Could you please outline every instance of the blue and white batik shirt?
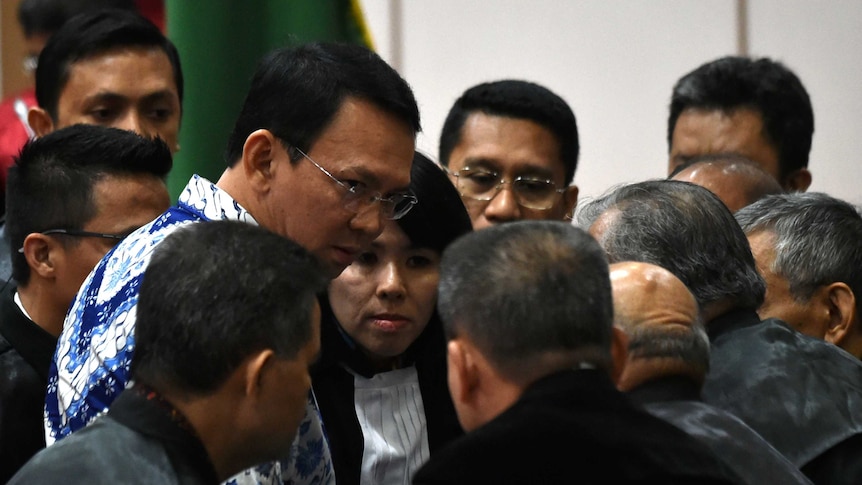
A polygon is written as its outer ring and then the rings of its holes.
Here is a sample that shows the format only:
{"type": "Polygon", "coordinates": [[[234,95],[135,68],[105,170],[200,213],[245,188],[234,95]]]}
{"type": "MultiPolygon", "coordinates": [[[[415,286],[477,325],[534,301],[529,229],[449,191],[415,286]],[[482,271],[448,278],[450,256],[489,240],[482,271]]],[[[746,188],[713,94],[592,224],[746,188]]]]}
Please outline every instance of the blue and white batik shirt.
{"type": "MultiPolygon", "coordinates": [[[[204,178],[194,175],[183,191],[177,204],[148,224],[129,235],[101,260],[84,282],[67,314],[49,374],[45,411],[46,423],[46,441],[49,445],[86,425],[105,411],[113,401],[129,384],[129,367],[135,346],[134,333],[139,288],[143,274],[156,246],[175,230],[187,224],[212,220],[236,220],[257,224],[252,216],[229,195],[204,178]]],[[[331,460],[316,404],[310,394],[306,415],[302,422],[289,457],[284,460],[241,473],[227,482],[241,484],[273,483],[310,484],[334,483],[331,460]]]]}

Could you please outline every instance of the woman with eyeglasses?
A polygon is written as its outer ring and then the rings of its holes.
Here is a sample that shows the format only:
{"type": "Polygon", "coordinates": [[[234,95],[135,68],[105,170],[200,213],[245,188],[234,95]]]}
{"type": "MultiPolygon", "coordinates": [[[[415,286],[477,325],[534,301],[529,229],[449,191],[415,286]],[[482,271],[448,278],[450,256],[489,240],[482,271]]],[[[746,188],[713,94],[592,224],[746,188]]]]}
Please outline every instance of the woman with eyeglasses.
{"type": "Polygon", "coordinates": [[[463,433],[456,416],[447,385],[445,338],[436,308],[440,258],[445,247],[458,237],[471,230],[471,222],[458,193],[444,172],[423,154],[414,155],[410,191],[418,197],[418,204],[400,220],[386,220],[384,231],[329,287],[326,297],[322,299],[322,347],[320,360],[312,371],[312,382],[332,454],[336,478],[339,484],[409,484],[413,474],[438,448],[463,433]]]}

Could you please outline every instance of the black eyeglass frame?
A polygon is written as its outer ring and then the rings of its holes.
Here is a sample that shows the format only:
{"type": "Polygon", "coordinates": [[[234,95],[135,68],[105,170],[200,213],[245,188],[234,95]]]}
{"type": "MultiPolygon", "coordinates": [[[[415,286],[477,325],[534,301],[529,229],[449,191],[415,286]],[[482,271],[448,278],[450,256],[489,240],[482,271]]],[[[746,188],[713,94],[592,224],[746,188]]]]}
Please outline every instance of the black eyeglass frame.
{"type": "MultiPolygon", "coordinates": [[[[38,234],[47,235],[57,234],[75,237],[94,237],[106,239],[121,240],[128,236],[128,234],[119,234],[103,233],[80,230],[58,228],[38,232],[40,233],[38,234]]],[[[22,247],[18,249],[18,253],[24,253],[24,248],[22,247]]]]}

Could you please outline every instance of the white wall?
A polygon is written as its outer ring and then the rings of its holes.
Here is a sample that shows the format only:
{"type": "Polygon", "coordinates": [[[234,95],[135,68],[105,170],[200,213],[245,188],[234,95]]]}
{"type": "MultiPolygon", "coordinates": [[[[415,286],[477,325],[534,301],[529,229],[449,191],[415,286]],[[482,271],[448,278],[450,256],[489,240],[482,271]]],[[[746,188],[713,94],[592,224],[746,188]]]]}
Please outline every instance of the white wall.
{"type": "MultiPolygon", "coordinates": [[[[449,107],[465,89],[480,82],[515,77],[537,82],[556,92],[572,106],[578,121],[582,150],[575,181],[584,197],[596,196],[614,184],[665,176],[667,106],[673,84],[681,75],[716,57],[737,53],[736,0],[361,0],[378,51],[397,68],[413,87],[423,116],[424,133],[419,137],[418,148],[436,159],[438,135],[449,107]],[[391,20],[392,5],[401,10],[401,57],[393,59],[391,20]]],[[[862,121],[862,89],[857,88],[862,68],[862,2],[851,0],[812,2],[805,0],[748,0],[750,52],[779,59],[799,75],[814,101],[816,128],[810,166],[815,179],[810,190],[820,190],[862,204],[860,155],[862,143],[857,127],[862,121]]]]}

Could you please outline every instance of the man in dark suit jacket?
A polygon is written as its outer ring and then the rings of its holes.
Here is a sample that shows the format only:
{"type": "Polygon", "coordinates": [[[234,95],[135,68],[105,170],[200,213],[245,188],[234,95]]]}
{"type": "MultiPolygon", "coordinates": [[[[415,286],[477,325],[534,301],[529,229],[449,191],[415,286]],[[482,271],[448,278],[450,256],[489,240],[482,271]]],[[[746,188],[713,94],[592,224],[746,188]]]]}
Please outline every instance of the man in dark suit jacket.
{"type": "Polygon", "coordinates": [[[414,475],[414,483],[592,483],[741,483],[740,479],[701,444],[678,429],[636,408],[615,388],[611,378],[625,358],[625,347],[619,333],[612,328],[612,305],[607,263],[599,245],[585,232],[560,221],[521,221],[480,230],[456,241],[444,253],[441,265],[439,307],[448,340],[449,385],[460,422],[468,434],[444,448],[414,475]]]}
{"type": "Polygon", "coordinates": [[[651,264],[638,262],[623,262],[610,265],[614,307],[614,322],[628,337],[628,359],[617,386],[648,412],[680,428],[708,446],[748,483],[754,485],[768,483],[811,484],[801,471],[756,432],[734,415],[702,401],[701,390],[709,364],[710,351],[708,337],[699,315],[699,309],[695,298],[682,282],[666,269],[651,264]]]}
{"type": "Polygon", "coordinates": [[[589,228],[613,261],[638,261],[658,265],[670,271],[686,285],[697,300],[710,342],[710,366],[702,391],[703,401],[737,416],[764,438],[816,483],[843,484],[862,484],[862,362],[829,343],[801,334],[777,318],[760,319],[756,311],[764,300],[766,285],[758,272],[745,234],[725,205],[709,190],[690,183],[667,180],[658,180],[625,185],[579,208],[578,225],[589,228]]]}

